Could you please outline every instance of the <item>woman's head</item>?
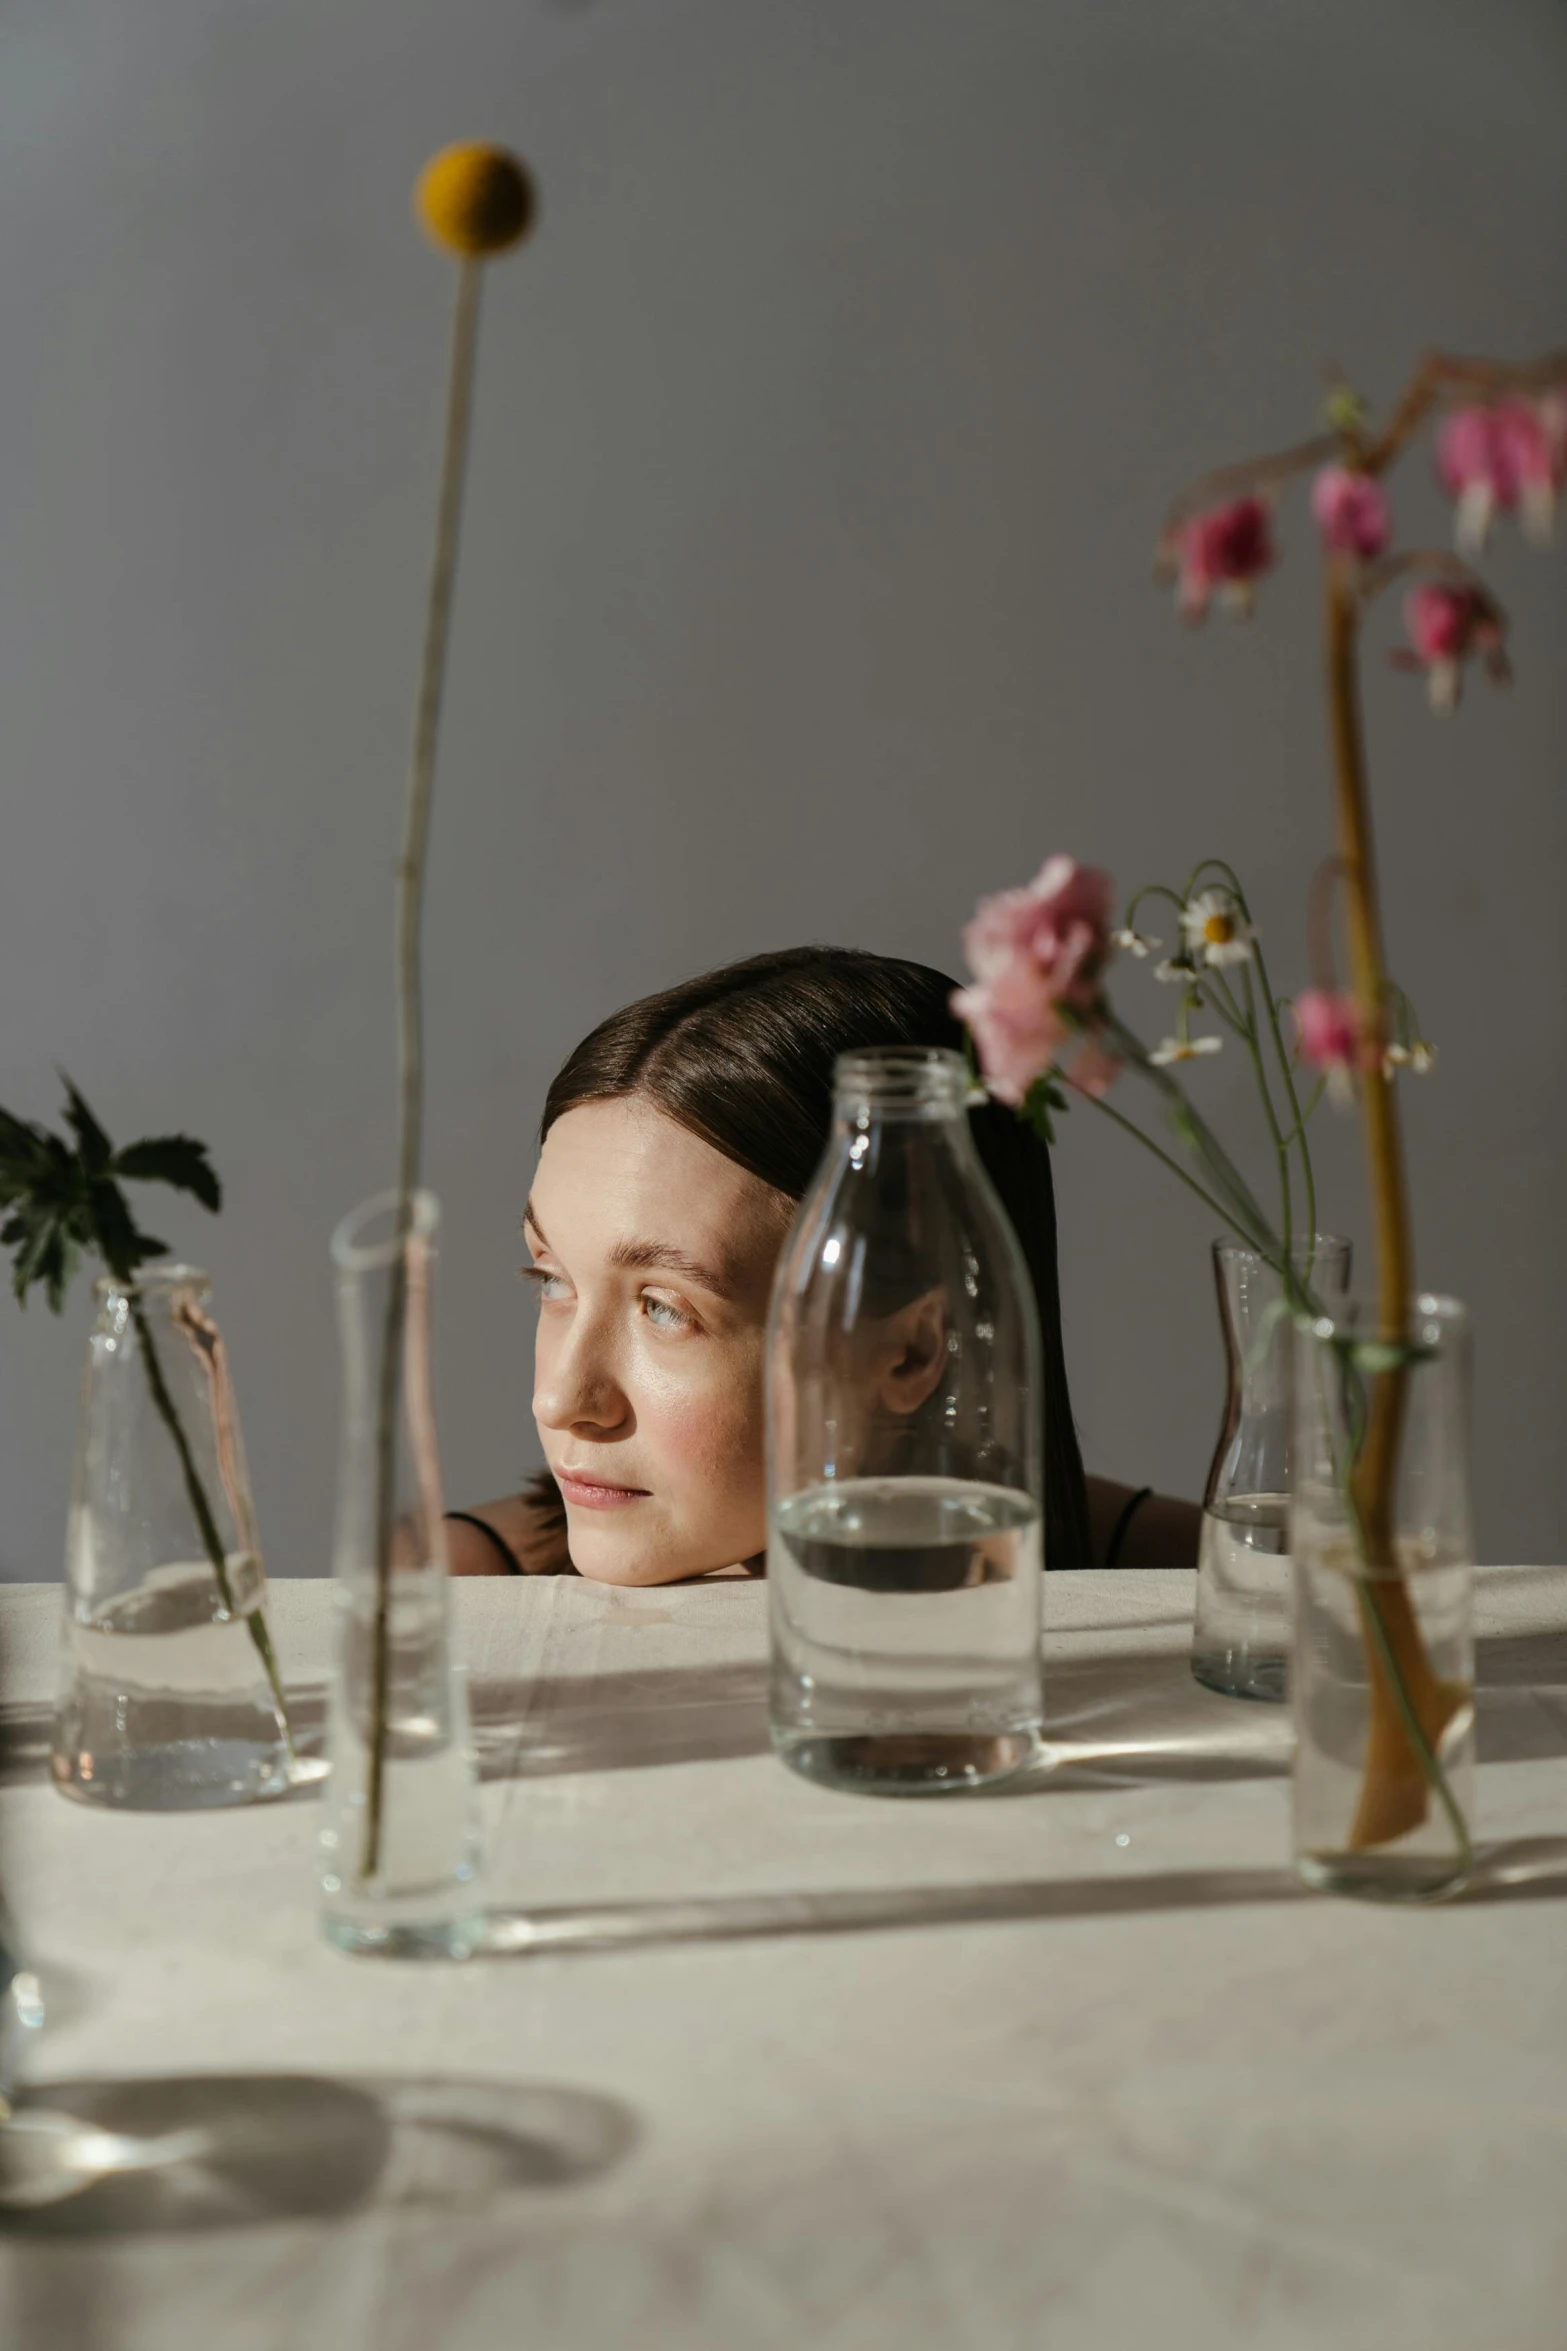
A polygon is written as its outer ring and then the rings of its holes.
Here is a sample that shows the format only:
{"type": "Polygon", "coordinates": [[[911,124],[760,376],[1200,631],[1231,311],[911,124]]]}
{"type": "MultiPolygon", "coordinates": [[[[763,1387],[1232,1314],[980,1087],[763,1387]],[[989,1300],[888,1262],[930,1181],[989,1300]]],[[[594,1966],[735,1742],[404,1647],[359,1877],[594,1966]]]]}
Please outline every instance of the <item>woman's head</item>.
{"type": "MultiPolygon", "coordinates": [[[[860,1047],[961,1043],[949,1002],[953,982],[925,966],[848,950],[805,948],[758,956],[646,998],[605,1020],[572,1054],[548,1092],[526,1227],[540,1299],[534,1407],[547,1459],[566,1503],[571,1556],[582,1572],[608,1582],[657,1583],[727,1565],[761,1550],[765,1537],[762,1360],[768,1294],[778,1249],[827,1144],[836,1057],[860,1047]]],[[[1049,1155],[1012,1114],[992,1105],[973,1114],[976,1142],[1022,1242],[1035,1285],[1044,1340],[1047,1546],[1057,1564],[1087,1559],[1086,1508],[1061,1352],[1049,1155]]]]}

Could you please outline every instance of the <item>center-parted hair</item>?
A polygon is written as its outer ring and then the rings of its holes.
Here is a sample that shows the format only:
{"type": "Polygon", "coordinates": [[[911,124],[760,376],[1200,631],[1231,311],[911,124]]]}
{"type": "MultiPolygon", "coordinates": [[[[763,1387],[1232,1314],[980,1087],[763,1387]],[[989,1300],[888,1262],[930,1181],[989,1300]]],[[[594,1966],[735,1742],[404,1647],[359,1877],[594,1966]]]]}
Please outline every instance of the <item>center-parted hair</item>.
{"type": "MultiPolygon", "coordinates": [[[[754,956],[641,999],[600,1023],[569,1056],[547,1093],[539,1140],[567,1111],[593,1101],[640,1096],[740,1166],[794,1200],[804,1197],[826,1148],[832,1119],[834,1064],[841,1053],[874,1047],[964,1046],[964,1030],[949,1008],[955,982],[931,967],[856,950],[803,947],[754,956]]],[[[1010,1110],[991,1101],[970,1113],[975,1145],[1020,1241],[1033,1286],[1042,1336],[1045,1558],[1052,1568],[1088,1566],[1091,1559],[1086,1493],[1071,1409],[1061,1330],[1054,1195],[1046,1145],[1010,1110]]],[[[564,1508],[548,1476],[531,1490],[561,1539],[564,1508]]]]}

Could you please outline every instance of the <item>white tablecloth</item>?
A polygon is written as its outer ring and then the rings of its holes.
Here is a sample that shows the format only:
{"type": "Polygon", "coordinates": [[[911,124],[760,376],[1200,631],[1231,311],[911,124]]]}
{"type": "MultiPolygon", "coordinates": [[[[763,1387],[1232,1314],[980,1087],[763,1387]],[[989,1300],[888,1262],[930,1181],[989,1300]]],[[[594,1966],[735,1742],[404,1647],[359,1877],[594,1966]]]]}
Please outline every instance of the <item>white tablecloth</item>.
{"type": "MultiPolygon", "coordinates": [[[[7,1785],[0,1795],[0,1870],[51,2008],[33,2067],[55,2105],[126,2076],[129,2117],[236,2116],[233,2163],[164,2188],[99,2190],[0,2239],[5,2351],[591,2351],[626,2344],[644,2351],[1036,2351],[1037,2346],[1561,2351],[1567,2318],[1567,1573],[1490,1569],[1482,1587],[1480,1837],[1508,1848],[1520,1879],[1427,1912],[1396,1912],[1304,1895],[1287,1872],[1287,1717],[1198,1691],[1187,1673],[1191,1577],[1089,1574],[1048,1579],[1047,1702],[1065,1759],[1036,1790],[908,1804],[844,1797],[795,1780],[765,1751],[765,1592],[740,1583],[634,1594],[569,1580],[456,1587],[486,1777],[492,1899],[547,1923],[552,1941],[526,1955],[426,1968],[342,1959],[316,1939],[310,1800],[213,1816],[111,1817],[65,1803],[41,1778],[58,1595],[35,1586],[0,1599],[7,1785]]],[[[278,1584],[273,1615],[291,1684],[321,1683],[328,1588],[278,1584]]]]}

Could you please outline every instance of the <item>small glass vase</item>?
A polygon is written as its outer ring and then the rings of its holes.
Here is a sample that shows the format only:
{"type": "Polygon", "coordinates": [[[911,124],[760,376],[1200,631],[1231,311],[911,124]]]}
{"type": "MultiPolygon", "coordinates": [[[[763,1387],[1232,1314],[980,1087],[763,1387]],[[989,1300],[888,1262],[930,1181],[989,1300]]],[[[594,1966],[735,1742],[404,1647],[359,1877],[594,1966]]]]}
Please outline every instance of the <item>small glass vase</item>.
{"type": "Polygon", "coordinates": [[[134,1810],[203,1810],[277,1795],[289,1786],[293,1759],[284,1698],[268,1627],[262,1560],[226,1350],[210,1310],[210,1282],[193,1267],[169,1263],[141,1268],[132,1282],[108,1277],[97,1282],[98,1318],[89,1337],[66,1546],[64,1627],[51,1767],[56,1787],[77,1800],[134,1810]]]}
{"type": "Polygon", "coordinates": [[[979,1159],[967,1122],[968,1070],[955,1051],[882,1049],[840,1058],[830,1146],[779,1261],[768,1337],[770,1697],[773,1744],[802,1775],[854,1791],[918,1796],[974,1789],[1024,1770],[1042,1749],[1039,1339],[1032,1289],[1019,1246],[979,1159]]]}
{"type": "Polygon", "coordinates": [[[437,1439],[430,1379],[431,1278],[440,1211],[432,1194],[415,1194],[410,1227],[399,1243],[396,1194],[372,1199],[345,1219],[333,1236],[345,1383],[334,1560],[337,1596],[328,1776],[320,1841],[321,1922],[327,1940],[351,1953],[418,1958],[466,1958],[482,1935],[478,1801],[464,1680],[454,1658],[437,1439]]]}
{"type": "MultiPolygon", "coordinates": [[[[1286,1697],[1291,1619],[1288,1519],[1291,1484],[1291,1368],[1293,1325],[1279,1272],[1261,1254],[1239,1242],[1217,1240],[1212,1251],[1227,1369],[1225,1414],[1204,1494],[1190,1669],[1199,1683],[1223,1695],[1279,1703],[1286,1697]]],[[[1349,1273],[1350,1243],[1335,1235],[1318,1235],[1294,1243],[1290,1260],[1302,1289],[1316,1302],[1329,1307],[1344,1295],[1349,1273]]]]}
{"type": "Polygon", "coordinates": [[[1452,1299],[1423,1296],[1413,1302],[1405,1345],[1391,1351],[1368,1339],[1375,1316],[1351,1307],[1298,1328],[1295,1344],[1295,1481],[1292,1522],[1296,1601],[1294,1828],[1296,1868],[1308,1884],[1325,1890],[1391,1900],[1422,1900],[1457,1888],[1470,1873],[1474,1751],[1473,1584],[1467,1317],[1452,1299]],[[1368,1474],[1390,1435],[1395,1468],[1381,1542],[1368,1474]]]}

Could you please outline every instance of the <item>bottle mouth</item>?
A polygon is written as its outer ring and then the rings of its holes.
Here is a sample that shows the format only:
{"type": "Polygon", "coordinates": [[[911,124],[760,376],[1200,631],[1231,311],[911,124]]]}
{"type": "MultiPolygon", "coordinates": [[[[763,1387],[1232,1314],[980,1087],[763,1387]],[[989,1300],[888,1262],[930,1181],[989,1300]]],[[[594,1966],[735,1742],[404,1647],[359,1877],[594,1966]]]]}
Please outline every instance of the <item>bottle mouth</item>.
{"type": "MultiPolygon", "coordinates": [[[[1407,1345],[1440,1353],[1467,1338],[1471,1320],[1465,1304],[1450,1295],[1419,1291],[1410,1297],[1405,1339],[1407,1345]]],[[[1334,1301],[1329,1311],[1318,1317],[1299,1317],[1296,1328],[1324,1342],[1374,1343],[1381,1322],[1378,1301],[1360,1296],[1334,1301]]]]}
{"type": "Polygon", "coordinates": [[[202,1269],[181,1261],[162,1260],[139,1266],[128,1278],[106,1273],[94,1282],[94,1293],[100,1300],[133,1296],[156,1298],[182,1291],[209,1294],[211,1287],[210,1276],[202,1269]]]}
{"type": "Polygon", "coordinates": [[[963,1111],[972,1085],[965,1057],[949,1047],[883,1047],[859,1049],[838,1056],[834,1070],[835,1102],[840,1113],[895,1113],[948,1116],[963,1111]]]}
{"type": "MultiPolygon", "coordinates": [[[[1348,1267],[1352,1244],[1346,1236],[1319,1232],[1311,1235],[1296,1235],[1291,1239],[1290,1258],[1293,1267],[1303,1267],[1309,1260],[1348,1267]]],[[[1250,1259],[1265,1263],[1262,1252],[1242,1240],[1220,1236],[1212,1242],[1214,1256],[1225,1261],[1250,1259]]]]}
{"type": "MultiPolygon", "coordinates": [[[[394,1188],[367,1199],[345,1217],[333,1232],[330,1246],[334,1264],[345,1274],[365,1274],[386,1269],[397,1259],[399,1248],[397,1221],[399,1194],[394,1188]]],[[[431,1247],[440,1228],[440,1206],[435,1193],[421,1189],[412,1194],[409,1237],[431,1247]]]]}

